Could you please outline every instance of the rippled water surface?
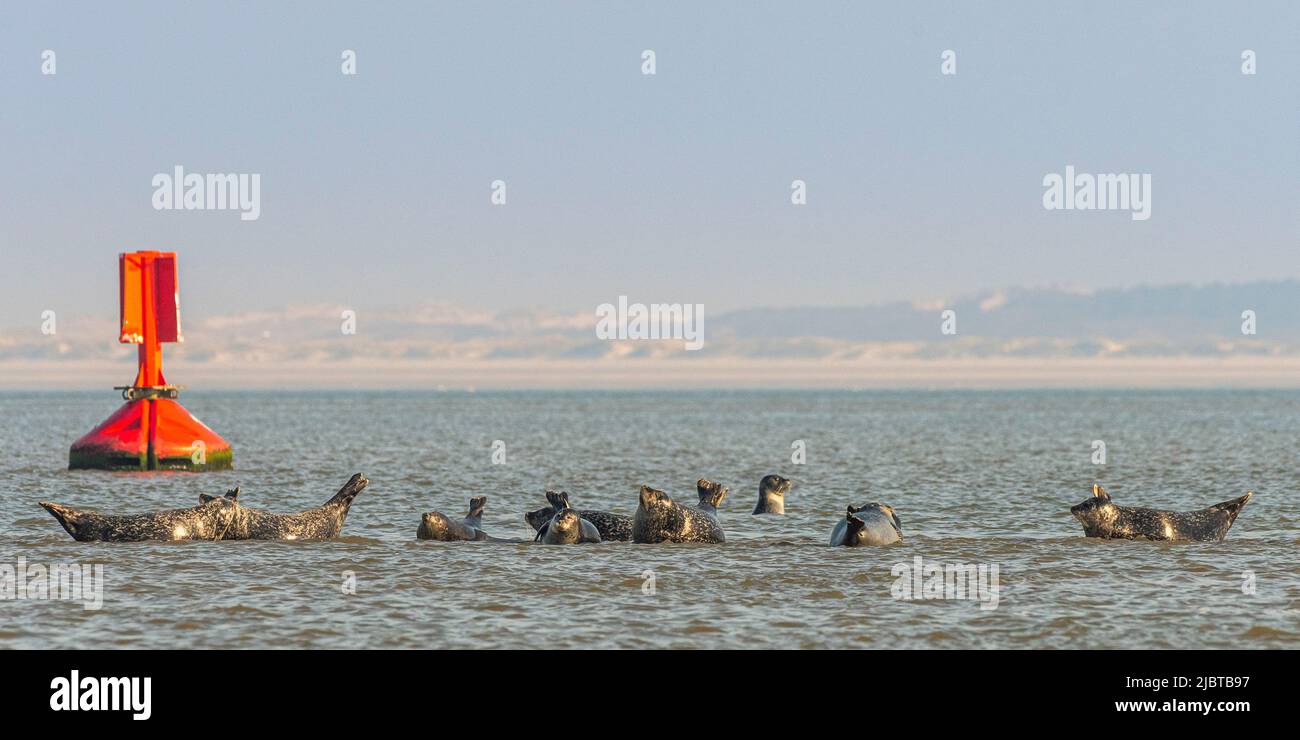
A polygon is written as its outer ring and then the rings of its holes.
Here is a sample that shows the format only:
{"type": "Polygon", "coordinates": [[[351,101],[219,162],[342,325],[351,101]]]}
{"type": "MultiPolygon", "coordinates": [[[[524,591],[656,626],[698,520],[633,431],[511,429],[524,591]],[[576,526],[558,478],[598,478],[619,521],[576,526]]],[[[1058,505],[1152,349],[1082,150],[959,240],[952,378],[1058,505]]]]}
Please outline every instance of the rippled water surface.
{"type": "Polygon", "coordinates": [[[116,408],[111,393],[1,395],[0,563],[104,563],[104,607],[90,612],[76,602],[0,600],[0,647],[775,647],[1043,648],[1292,647],[1300,645],[1300,555],[1297,551],[1300,394],[1289,392],[1089,392],[193,393],[181,402],[234,444],[236,470],[217,473],[121,474],[66,470],[68,444],[116,408]],[[643,481],[692,504],[700,475],[724,482],[732,491],[722,510],[726,545],[543,545],[421,542],[414,539],[421,512],[435,509],[462,516],[470,495],[488,495],[485,529],[497,537],[532,537],[521,513],[541,505],[546,488],[568,490],[577,506],[632,514],[643,481]],[[241,485],[243,505],[285,512],[320,505],[354,472],[365,472],[372,485],[356,499],[341,540],[319,542],[76,543],[37,504],[41,499],[117,513],[193,506],[199,495],[241,485]],[[1190,510],[1256,491],[1224,543],[1184,545],[1088,540],[1067,512],[1099,479],[1121,504],[1190,510]],[[981,609],[978,600],[895,600],[895,565],[924,562],[996,565],[1001,586],[996,609],[981,609]],[[892,503],[903,522],[905,543],[878,549],[829,548],[828,534],[847,503],[867,500],[892,503]],[[774,471],[796,480],[784,517],[752,517],[758,479],[774,471]],[[1107,465],[1091,464],[1093,439],[1107,443],[1107,465]],[[793,441],[806,442],[807,464],[791,464],[793,441]],[[493,440],[505,442],[506,464],[492,464],[493,440]],[[355,594],[343,593],[347,572],[355,574],[355,594]]]}

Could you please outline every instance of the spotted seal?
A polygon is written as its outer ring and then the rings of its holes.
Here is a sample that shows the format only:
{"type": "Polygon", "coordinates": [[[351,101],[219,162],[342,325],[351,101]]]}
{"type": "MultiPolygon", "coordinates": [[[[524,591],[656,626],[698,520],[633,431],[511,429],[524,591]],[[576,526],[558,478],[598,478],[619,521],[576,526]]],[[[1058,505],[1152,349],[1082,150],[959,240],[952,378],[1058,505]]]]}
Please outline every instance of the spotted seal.
{"type": "Polygon", "coordinates": [[[602,538],[596,526],[591,522],[583,517],[570,505],[567,493],[547,492],[546,497],[555,512],[549,522],[538,529],[535,540],[547,544],[572,544],[600,542],[602,538]]]}
{"type": "Polygon", "coordinates": [[[830,545],[847,547],[885,545],[902,541],[901,523],[891,506],[873,502],[860,506],[848,505],[845,517],[839,520],[833,529],[830,539],[830,545]]]}
{"type": "MultiPolygon", "coordinates": [[[[240,488],[228,491],[223,498],[237,505],[232,523],[222,539],[231,540],[306,540],[329,539],[339,536],[353,501],[358,494],[368,486],[369,482],[361,473],[353,475],[336,494],[321,506],[291,514],[279,514],[242,506],[238,500],[240,488]]],[[[203,504],[218,498],[204,494],[199,497],[203,504]]]]}
{"type": "Polygon", "coordinates": [[[1179,512],[1120,506],[1113,503],[1109,494],[1095,483],[1092,497],[1071,508],[1072,515],[1082,524],[1086,536],[1110,539],[1145,539],[1175,542],[1218,542],[1222,541],[1242,509],[1254,495],[1249,491],[1242,497],[1217,504],[1206,509],[1190,512],[1179,512]]]}
{"type": "Polygon", "coordinates": [[[228,533],[239,507],[231,498],[207,497],[198,507],[141,514],[109,515],[91,511],[85,511],[50,502],[40,502],[75,540],[84,542],[95,541],[130,542],[152,540],[220,540],[228,533]]]}
{"type": "Polygon", "coordinates": [[[752,514],[773,514],[784,515],[784,497],[791,487],[791,481],[778,475],[772,474],[764,477],[761,481],[759,487],[759,497],[755,508],[752,514]]]}
{"type": "Polygon", "coordinates": [[[666,493],[643,485],[640,490],[639,504],[632,524],[632,541],[636,543],[687,542],[710,543],[725,543],[725,537],[717,516],[717,508],[729,493],[727,487],[701,478],[697,484],[700,503],[698,507],[689,507],[678,504],[666,493]]]}
{"type": "MultiPolygon", "coordinates": [[[[602,541],[630,541],[632,531],[632,517],[594,510],[578,510],[579,517],[593,524],[596,528],[602,541]]],[[[549,523],[557,510],[552,506],[548,506],[525,513],[525,519],[536,532],[549,523]]],[[[549,502],[552,491],[546,494],[549,502]]],[[[561,492],[567,499],[569,493],[561,492]]]]}

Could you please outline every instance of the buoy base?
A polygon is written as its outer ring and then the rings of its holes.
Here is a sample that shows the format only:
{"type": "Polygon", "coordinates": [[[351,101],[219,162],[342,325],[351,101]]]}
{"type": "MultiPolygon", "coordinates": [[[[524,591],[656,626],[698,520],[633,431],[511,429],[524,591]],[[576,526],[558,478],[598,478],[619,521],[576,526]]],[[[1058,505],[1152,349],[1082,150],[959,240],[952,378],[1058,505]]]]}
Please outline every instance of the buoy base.
{"type": "Polygon", "coordinates": [[[227,442],[184,409],[178,402],[163,397],[128,401],[96,428],[73,443],[69,453],[69,469],[140,470],[175,470],[204,471],[230,469],[233,465],[233,451],[227,442]]]}

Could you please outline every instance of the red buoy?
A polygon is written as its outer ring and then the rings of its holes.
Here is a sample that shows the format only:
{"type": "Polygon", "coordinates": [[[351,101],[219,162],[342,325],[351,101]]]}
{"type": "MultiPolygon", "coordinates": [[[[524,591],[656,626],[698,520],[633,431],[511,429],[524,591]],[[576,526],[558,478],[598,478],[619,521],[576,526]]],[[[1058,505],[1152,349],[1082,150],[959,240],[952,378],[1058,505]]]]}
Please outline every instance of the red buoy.
{"type": "Polygon", "coordinates": [[[168,469],[201,471],[231,468],[234,459],[230,445],[176,402],[181,387],[167,384],[162,372],[162,342],[181,342],[176,253],[172,252],[142,251],[119,254],[120,342],[139,345],[138,373],[132,385],[118,388],[127,402],[105,421],[72,444],[69,456],[69,469],[153,470],[168,469]]]}

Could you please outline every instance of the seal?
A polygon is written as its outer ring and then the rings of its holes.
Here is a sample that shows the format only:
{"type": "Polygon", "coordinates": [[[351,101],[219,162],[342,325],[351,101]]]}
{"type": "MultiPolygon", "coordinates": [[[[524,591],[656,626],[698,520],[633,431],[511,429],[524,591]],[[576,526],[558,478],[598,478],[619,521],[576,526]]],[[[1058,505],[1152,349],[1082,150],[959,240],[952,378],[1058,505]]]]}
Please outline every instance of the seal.
{"type": "MultiPolygon", "coordinates": [[[[361,473],[352,476],[336,494],[321,506],[291,514],[278,514],[242,506],[238,501],[239,487],[227,492],[223,498],[236,505],[233,521],[221,539],[236,540],[306,540],[329,539],[339,536],[353,501],[358,494],[368,486],[369,482],[361,473]]],[[[218,498],[201,494],[200,501],[205,504],[218,498]]]]}
{"type": "Polygon", "coordinates": [[[555,513],[547,524],[538,529],[535,540],[547,544],[575,544],[601,541],[601,536],[596,526],[591,522],[580,516],[579,512],[571,507],[567,493],[547,492],[546,496],[555,513]]]}
{"type": "Polygon", "coordinates": [[[520,543],[524,540],[496,538],[486,534],[482,527],[482,518],[487,496],[469,498],[469,511],[461,521],[456,521],[438,511],[424,513],[416,534],[418,539],[452,542],[457,541],[483,541],[501,543],[520,543]]]}
{"type": "MultiPolygon", "coordinates": [[[[598,531],[602,541],[630,541],[632,531],[632,517],[594,510],[578,510],[579,517],[593,524],[598,531]]],[[[529,525],[536,531],[548,524],[557,511],[553,506],[549,505],[540,509],[527,512],[525,518],[529,525]]],[[[548,491],[546,495],[549,502],[552,491],[548,491]]],[[[567,499],[569,493],[561,492],[567,499]]]]}
{"type": "Polygon", "coordinates": [[[759,484],[759,499],[752,514],[773,514],[784,515],[784,496],[791,489],[791,481],[778,475],[772,474],[764,477],[759,484]]]}
{"type": "Polygon", "coordinates": [[[845,517],[837,522],[830,536],[830,545],[848,547],[886,545],[902,541],[901,523],[892,507],[879,503],[873,502],[860,506],[848,505],[845,517]]]}
{"type": "Polygon", "coordinates": [[[728,489],[721,485],[701,478],[696,485],[700,500],[700,507],[688,507],[678,504],[666,493],[643,485],[640,490],[639,506],[633,518],[632,542],[647,544],[669,542],[725,543],[725,537],[717,516],[717,508],[727,495],[728,489]]]}
{"type": "Polygon", "coordinates": [[[469,509],[465,517],[460,521],[456,521],[438,511],[424,513],[416,535],[418,539],[444,541],[485,541],[490,538],[482,529],[482,516],[486,502],[486,496],[469,498],[469,509]]]}
{"type": "Polygon", "coordinates": [[[1113,503],[1109,494],[1095,483],[1092,497],[1071,508],[1072,515],[1082,524],[1086,536],[1110,539],[1142,539],[1175,542],[1221,542],[1244,506],[1251,500],[1254,492],[1248,492],[1242,497],[1217,504],[1206,509],[1190,512],[1180,512],[1120,506],[1113,503]]]}
{"type": "Polygon", "coordinates": [[[238,506],[232,498],[207,497],[198,507],[149,513],[120,515],[108,515],[47,502],[40,502],[75,540],[84,542],[97,541],[128,542],[155,540],[222,540],[234,521],[238,506]]]}

